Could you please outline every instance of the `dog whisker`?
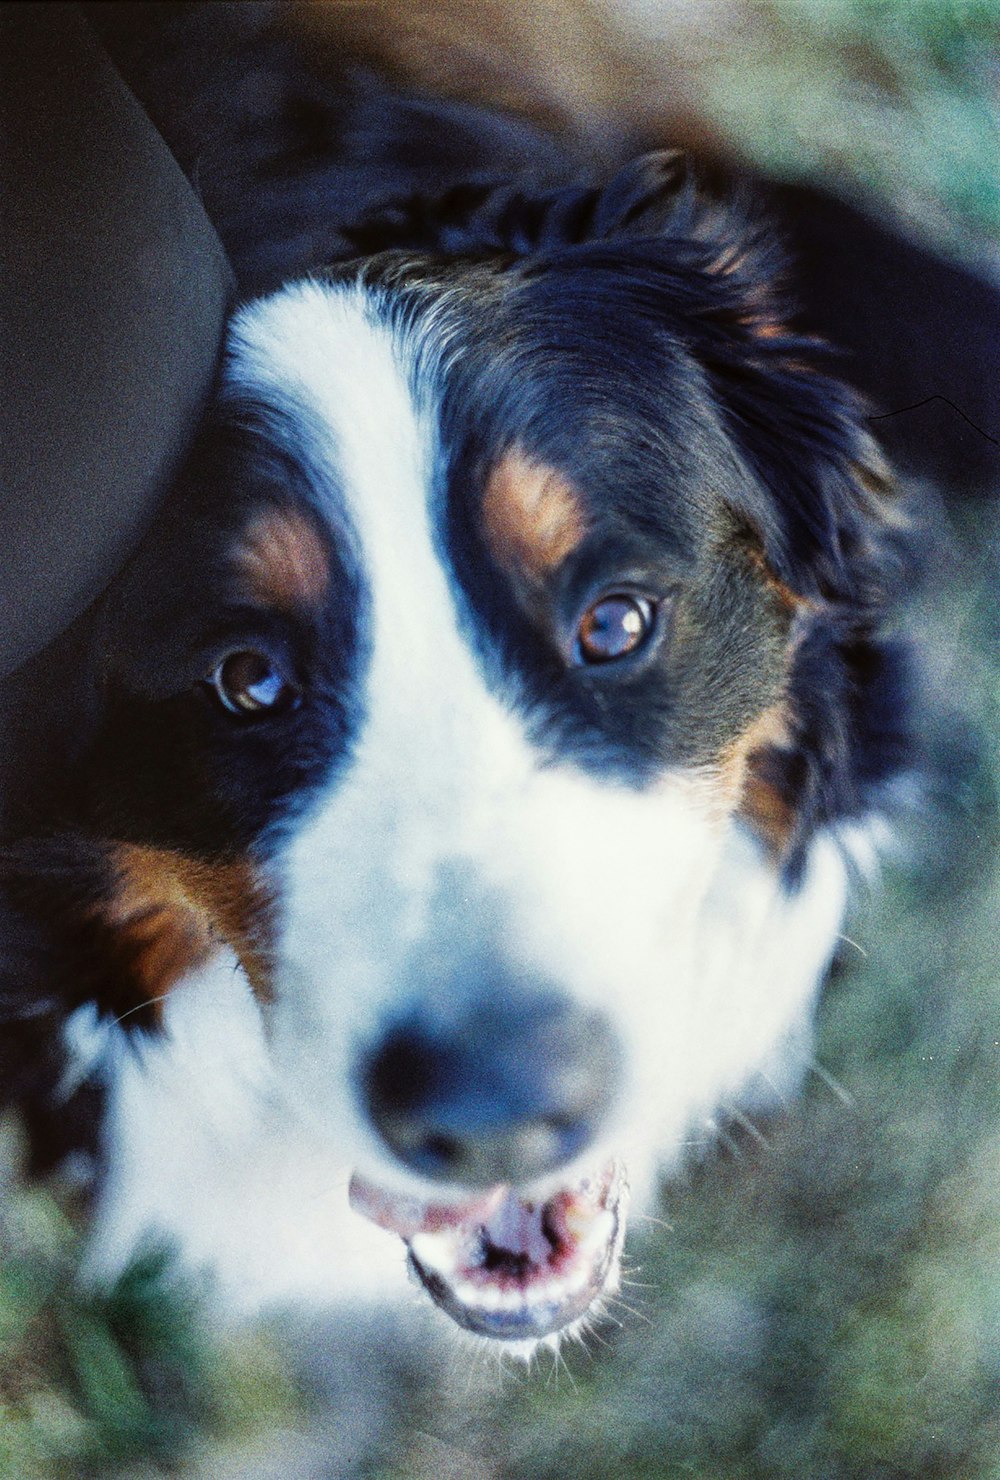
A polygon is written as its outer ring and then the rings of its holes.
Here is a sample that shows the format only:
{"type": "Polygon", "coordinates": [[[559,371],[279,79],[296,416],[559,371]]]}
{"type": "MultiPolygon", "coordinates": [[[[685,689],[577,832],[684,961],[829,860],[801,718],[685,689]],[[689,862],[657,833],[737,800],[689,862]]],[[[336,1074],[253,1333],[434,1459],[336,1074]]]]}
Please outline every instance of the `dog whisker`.
{"type": "Polygon", "coordinates": [[[762,1070],[758,1070],[755,1077],[764,1085],[776,1104],[786,1109],[790,1103],[789,1097],[770,1075],[762,1070]]]}
{"type": "Polygon", "coordinates": [[[655,1325],[654,1321],[647,1314],[623,1299],[620,1295],[608,1296],[608,1303],[614,1305],[615,1308],[625,1312],[630,1317],[650,1327],[655,1325]]]}
{"type": "Polygon", "coordinates": [[[120,1024],[136,1013],[165,1001],[169,998],[170,992],[164,992],[136,1004],[123,1013],[112,1019],[112,1025],[120,1024]]]}
{"type": "Polygon", "coordinates": [[[336,1194],[343,1193],[346,1200],[350,1184],[350,1176],[343,1176],[310,1193],[310,1201],[316,1202],[336,1194]]]}
{"type": "Polygon", "coordinates": [[[843,933],[838,933],[837,939],[852,947],[867,961],[869,954],[857,941],[843,933]]]}
{"type": "MultiPolygon", "coordinates": [[[[611,1344],[602,1336],[597,1328],[596,1321],[592,1320],[586,1324],[586,1336],[595,1341],[602,1347],[608,1350],[611,1350],[611,1344]]],[[[581,1341],[584,1335],[581,1331],[581,1341]]]]}
{"type": "Polygon", "coordinates": [[[660,1217],[644,1213],[636,1212],[631,1212],[629,1216],[631,1221],[637,1221],[646,1222],[661,1227],[670,1232],[674,1232],[676,1228],[674,1224],[660,1217]]]}
{"type": "Polygon", "coordinates": [[[852,1110],[857,1109],[857,1103],[855,1098],[848,1089],[818,1062],[814,1059],[809,1065],[810,1069],[844,1106],[852,1110]]]}
{"type": "Polygon", "coordinates": [[[735,1161],[742,1161],[744,1157],[742,1148],[739,1144],[714,1117],[706,1117],[704,1123],[706,1128],[710,1133],[710,1139],[705,1144],[711,1146],[721,1146],[735,1161]]]}
{"type": "Polygon", "coordinates": [[[771,1142],[745,1114],[735,1107],[727,1107],[727,1113],[733,1121],[743,1129],[758,1145],[767,1150],[771,1150],[771,1142]]]}
{"type": "Polygon", "coordinates": [[[554,1361],[554,1370],[556,1374],[556,1384],[558,1388],[558,1373],[560,1366],[574,1391],[578,1391],[578,1385],[562,1350],[561,1343],[556,1343],[552,1346],[554,1361]]]}

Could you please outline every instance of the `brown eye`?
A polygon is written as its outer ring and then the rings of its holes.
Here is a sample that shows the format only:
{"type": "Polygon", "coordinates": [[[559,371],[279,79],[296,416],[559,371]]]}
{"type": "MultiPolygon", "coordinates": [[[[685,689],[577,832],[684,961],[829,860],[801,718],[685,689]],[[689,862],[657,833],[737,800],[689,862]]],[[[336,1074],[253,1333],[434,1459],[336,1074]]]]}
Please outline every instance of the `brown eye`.
{"type": "Polygon", "coordinates": [[[234,652],[220,662],[211,676],[210,683],[216,695],[226,709],[233,713],[248,714],[274,713],[292,706],[297,700],[296,692],[275,663],[263,654],[252,650],[234,652]]]}
{"type": "Polygon", "coordinates": [[[611,662],[635,652],[648,638],[653,628],[655,616],[654,603],[647,598],[624,593],[609,593],[594,602],[581,617],[576,633],[575,654],[577,661],[588,665],[611,662]]]}

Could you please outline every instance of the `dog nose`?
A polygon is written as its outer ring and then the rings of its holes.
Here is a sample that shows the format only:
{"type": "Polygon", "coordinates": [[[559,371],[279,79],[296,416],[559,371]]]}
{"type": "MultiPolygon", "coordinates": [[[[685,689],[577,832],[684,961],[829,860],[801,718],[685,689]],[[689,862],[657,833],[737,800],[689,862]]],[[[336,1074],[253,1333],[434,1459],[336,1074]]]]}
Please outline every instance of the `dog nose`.
{"type": "Polygon", "coordinates": [[[403,1021],[390,1030],[364,1064],[360,1078],[368,1112],[383,1141],[403,1164],[425,1176],[473,1187],[523,1183],[571,1160],[592,1141],[618,1096],[623,1058],[616,1036],[603,1015],[584,1010],[556,995],[476,1009],[441,1033],[419,1020],[403,1021]]]}

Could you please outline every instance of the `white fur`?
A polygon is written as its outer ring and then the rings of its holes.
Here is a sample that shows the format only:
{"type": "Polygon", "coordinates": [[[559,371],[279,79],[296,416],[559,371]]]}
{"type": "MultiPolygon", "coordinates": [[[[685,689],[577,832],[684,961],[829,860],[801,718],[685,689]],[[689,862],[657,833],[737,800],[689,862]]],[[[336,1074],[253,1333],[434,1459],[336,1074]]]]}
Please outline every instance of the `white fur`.
{"type": "Polygon", "coordinates": [[[301,424],[313,477],[331,490],[331,517],[343,499],[372,599],[371,657],[364,679],[364,716],[351,759],[275,865],[283,916],[275,1005],[265,1028],[239,971],[225,954],[170,994],[164,1040],[132,1048],[118,1029],[97,1050],[110,1086],[109,1181],[94,1249],[94,1270],[113,1272],[147,1232],[176,1237],[188,1267],[211,1269],[230,1307],[242,1310],[295,1298],[338,1300],[385,1287],[386,1269],[402,1272],[403,1248],[347,1209],[347,1182],[355,1167],[383,1186],[442,1197],[391,1163],[366,1121],[354,1087],[357,1057],[398,1010],[419,1001],[442,1021],[462,1008],[462,961],[498,953],[510,971],[546,979],[610,1016],[625,1048],[630,1077],[617,1116],[587,1164],[611,1151],[624,1154],[633,1186],[649,1197],[658,1165],[674,1165],[692,1129],[721,1103],[771,1083],[779,1094],[801,1069],[811,1007],[843,917],[847,868],[831,839],[814,844],[802,890],[789,898],[753,840],[717,812],[704,778],[670,774],[642,792],[542,758],[529,741],[513,695],[488,682],[464,635],[461,609],[435,543],[430,507],[436,458],[432,357],[416,398],[409,382],[428,345],[400,340],[362,289],[304,283],[242,313],[232,340],[234,381],[278,403],[301,424]]]}
{"type": "MultiPolygon", "coordinates": [[[[99,1055],[108,1092],[105,1151],[108,1171],[84,1276],[105,1282],[121,1273],[137,1250],[171,1244],[180,1274],[208,1277],[207,1292],[227,1316],[251,1315],[263,1308],[297,1303],[326,1304],[332,1298],[372,1298],[386,1288],[406,1288],[398,1240],[359,1219],[346,1202],[350,1170],[290,1117],[275,1079],[260,1015],[241,971],[226,950],[171,993],[165,1009],[162,1035],[147,1039],[126,1035],[119,1026],[104,1028],[99,1055]]],[[[72,1041],[96,1040],[91,1013],[84,1009],[71,1020],[72,1041]]]]}

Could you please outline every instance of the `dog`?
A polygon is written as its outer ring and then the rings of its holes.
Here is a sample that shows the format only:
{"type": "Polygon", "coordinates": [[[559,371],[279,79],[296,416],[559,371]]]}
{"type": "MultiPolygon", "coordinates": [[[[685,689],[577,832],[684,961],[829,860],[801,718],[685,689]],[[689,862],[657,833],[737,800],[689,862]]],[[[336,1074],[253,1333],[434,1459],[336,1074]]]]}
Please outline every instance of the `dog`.
{"type": "Polygon", "coordinates": [[[648,1208],[692,1137],[724,1107],[773,1105],[795,1090],[809,1063],[813,1008],[839,938],[853,876],[868,868],[912,759],[906,724],[907,648],[883,632],[905,565],[904,501],[867,427],[865,406],[831,372],[781,294],[782,252],[748,207],[704,196],[675,152],[642,155],[601,185],[460,185],[359,218],[338,261],[248,300],[233,316],[216,394],[177,485],[126,571],[30,674],[33,744],[23,743],[2,871],[5,1094],[30,1129],[34,1170],[75,1167],[93,1200],[88,1277],[113,1280],[148,1241],[168,1241],[181,1270],[209,1277],[218,1304],[236,1317],[275,1307],[388,1299],[412,1278],[458,1328],[522,1354],[583,1328],[616,1291],[630,1207],[648,1208]]]}

